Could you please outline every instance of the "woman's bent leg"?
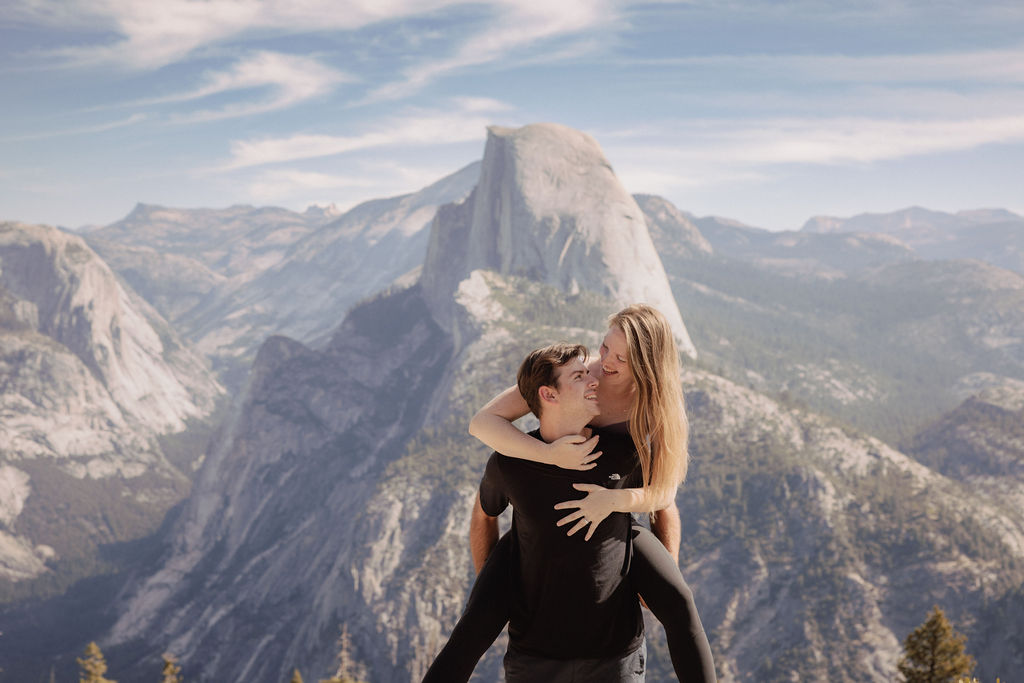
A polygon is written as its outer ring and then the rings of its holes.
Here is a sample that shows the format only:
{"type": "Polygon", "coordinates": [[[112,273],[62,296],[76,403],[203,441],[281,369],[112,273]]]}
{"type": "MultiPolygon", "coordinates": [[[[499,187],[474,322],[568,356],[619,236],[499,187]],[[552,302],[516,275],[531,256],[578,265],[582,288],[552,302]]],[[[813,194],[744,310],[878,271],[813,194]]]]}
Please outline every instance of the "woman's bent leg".
{"type": "Polygon", "coordinates": [[[448,641],[437,656],[423,679],[423,683],[456,683],[468,681],[480,659],[501,632],[509,618],[509,606],[508,601],[510,564],[512,560],[510,535],[506,533],[498,541],[477,577],[463,613],[453,629],[448,641]]]}
{"type": "Polygon", "coordinates": [[[632,529],[632,542],[633,552],[629,572],[631,582],[654,615],[663,625],[676,675],[682,683],[713,683],[717,680],[711,650],[694,602],[692,593],[683,578],[676,562],[653,533],[644,527],[635,524],[632,529]]]}

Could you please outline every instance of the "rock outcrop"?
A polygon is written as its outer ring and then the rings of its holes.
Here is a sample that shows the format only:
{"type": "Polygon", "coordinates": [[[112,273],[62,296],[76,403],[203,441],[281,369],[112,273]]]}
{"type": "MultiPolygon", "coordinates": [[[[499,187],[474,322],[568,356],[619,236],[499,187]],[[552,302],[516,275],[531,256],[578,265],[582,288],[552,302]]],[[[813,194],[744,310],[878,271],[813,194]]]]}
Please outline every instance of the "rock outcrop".
{"type": "Polygon", "coordinates": [[[221,210],[188,210],[139,205],[123,221],[89,232],[86,237],[132,286],[159,308],[181,334],[210,359],[224,382],[234,389],[240,388],[256,353],[265,339],[278,333],[318,347],[324,343],[352,305],[422,264],[430,225],[438,206],[465,197],[477,183],[480,163],[474,163],[415,193],[365,202],[340,215],[336,208],[312,208],[301,214],[277,208],[232,207],[221,210]]]}
{"type": "Polygon", "coordinates": [[[697,355],[674,300],[663,267],[649,235],[641,209],[621,185],[595,139],[583,133],[556,124],[535,124],[516,129],[490,126],[477,190],[463,203],[442,208],[435,219],[422,276],[424,290],[436,318],[446,324],[452,323],[451,303],[458,286],[475,270],[488,270],[548,284],[569,295],[585,291],[594,292],[622,306],[643,301],[661,309],[671,323],[681,350],[692,358],[697,355]]]}
{"type": "Polygon", "coordinates": [[[202,359],[183,344],[160,316],[134,292],[122,286],[107,265],[79,237],[46,226],[0,223],[0,471],[1,508],[0,523],[0,579],[18,582],[48,574],[54,587],[88,574],[98,544],[135,538],[156,528],[166,510],[186,493],[189,478],[166,460],[156,437],[182,431],[191,423],[205,421],[224,393],[202,359]]]}

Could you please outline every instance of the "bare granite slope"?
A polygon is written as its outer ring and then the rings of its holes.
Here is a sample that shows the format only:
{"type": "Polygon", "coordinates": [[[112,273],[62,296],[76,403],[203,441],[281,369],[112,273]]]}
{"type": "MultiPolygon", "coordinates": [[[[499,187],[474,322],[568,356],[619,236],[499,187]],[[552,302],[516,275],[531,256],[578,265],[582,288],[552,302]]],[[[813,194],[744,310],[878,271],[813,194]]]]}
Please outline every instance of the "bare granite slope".
{"type": "Polygon", "coordinates": [[[312,207],[302,214],[278,208],[239,206],[222,209],[174,209],[140,204],[124,220],[88,233],[85,238],[199,350],[212,361],[222,380],[234,389],[240,387],[258,348],[270,335],[283,334],[309,344],[322,345],[357,300],[389,285],[393,280],[422,264],[430,224],[438,205],[464,197],[476,184],[480,165],[475,162],[417,192],[365,202],[344,213],[312,207]]]}
{"type": "Polygon", "coordinates": [[[477,190],[461,205],[445,207],[435,220],[422,277],[434,314],[443,320],[449,317],[444,311],[457,287],[476,268],[527,278],[553,286],[569,295],[589,290],[622,305],[642,301],[658,307],[669,319],[683,352],[694,357],[696,353],[673,298],[665,272],[646,227],[642,210],[621,185],[595,139],[583,133],[555,124],[534,124],[516,129],[490,126],[477,190]]]}
{"type": "MultiPolygon", "coordinates": [[[[89,565],[98,543],[134,538],[155,528],[165,510],[183,496],[189,479],[166,460],[157,442],[157,436],[184,431],[189,422],[205,420],[224,393],[202,359],[180,341],[164,320],[138,295],[122,286],[108,266],[77,236],[46,226],[0,223],[0,416],[0,488],[4,502],[0,525],[0,579],[15,582],[49,576],[54,585],[88,570],[74,563],[89,565]]],[[[8,583],[3,592],[18,591],[8,583]]]]}

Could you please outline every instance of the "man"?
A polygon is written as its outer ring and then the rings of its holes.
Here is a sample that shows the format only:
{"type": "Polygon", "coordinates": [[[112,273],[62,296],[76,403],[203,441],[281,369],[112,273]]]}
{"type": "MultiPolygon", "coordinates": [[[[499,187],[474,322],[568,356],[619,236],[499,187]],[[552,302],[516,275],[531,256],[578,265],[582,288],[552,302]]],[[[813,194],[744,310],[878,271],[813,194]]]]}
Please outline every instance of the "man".
{"type": "MultiPolygon", "coordinates": [[[[630,515],[615,513],[604,519],[588,542],[581,533],[570,537],[556,523],[565,513],[554,508],[554,504],[581,496],[571,485],[582,481],[612,488],[639,486],[640,473],[629,434],[598,431],[603,455],[595,461],[596,467],[585,471],[568,470],[494,453],[488,461],[471,522],[471,543],[478,572],[497,539],[497,516],[511,503],[513,507],[509,647],[505,659],[506,683],[578,681],[618,683],[644,681],[645,657],[642,620],[638,600],[624,572],[628,566],[630,515]]],[[[549,442],[570,434],[581,434],[590,420],[599,413],[596,396],[597,380],[585,367],[586,348],[580,345],[557,344],[533,351],[524,361],[518,373],[519,389],[541,425],[532,435],[549,442]]]]}

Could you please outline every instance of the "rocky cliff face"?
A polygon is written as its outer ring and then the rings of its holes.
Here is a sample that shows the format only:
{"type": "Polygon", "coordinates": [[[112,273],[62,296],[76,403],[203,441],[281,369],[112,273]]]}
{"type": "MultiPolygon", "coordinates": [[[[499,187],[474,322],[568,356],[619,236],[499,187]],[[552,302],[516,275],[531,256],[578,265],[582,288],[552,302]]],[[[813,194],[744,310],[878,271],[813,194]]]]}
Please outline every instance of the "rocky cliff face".
{"type": "Polygon", "coordinates": [[[676,253],[673,238],[654,232],[656,248],[663,254],[673,291],[694,333],[704,365],[769,394],[802,403],[896,443],[912,436],[927,421],[952,409],[964,399],[963,385],[987,374],[1003,378],[1024,378],[1021,278],[1019,274],[979,261],[936,261],[919,259],[889,236],[864,233],[772,233],[716,218],[692,219],[715,249],[711,255],[698,256],[676,253]]]}
{"type": "Polygon", "coordinates": [[[585,291],[596,293],[624,306],[634,302],[647,302],[666,312],[683,353],[694,357],[696,353],[673,298],[665,273],[647,230],[642,211],[618,181],[595,140],[585,134],[554,124],[536,124],[517,129],[490,127],[477,189],[465,202],[437,213],[421,278],[434,315],[444,322],[451,318],[450,302],[458,287],[474,270],[481,269],[546,283],[570,295],[585,291]]]}
{"type": "MultiPolygon", "coordinates": [[[[928,468],[874,438],[853,433],[806,411],[784,407],[764,396],[709,375],[689,371],[685,382],[692,419],[693,473],[678,497],[684,523],[684,573],[692,580],[724,677],[729,680],[813,680],[830,681],[887,680],[893,678],[903,639],[935,603],[943,605],[956,623],[970,625],[980,606],[1013,590],[1024,575],[1024,517],[998,498],[970,495],[973,487],[928,468]]],[[[978,651],[986,646],[981,629],[971,629],[971,645],[978,651]]],[[[1009,659],[989,662],[990,670],[1008,670],[1009,659]]]]}
{"type": "Polygon", "coordinates": [[[1024,509],[1024,382],[1003,378],[998,384],[990,386],[971,396],[959,406],[917,434],[907,449],[917,459],[949,477],[970,483],[975,490],[987,490],[991,496],[1019,509],[1024,509]]]}
{"type": "Polygon", "coordinates": [[[42,577],[57,587],[90,572],[98,543],[137,537],[155,528],[165,511],[185,493],[188,479],[165,459],[156,437],[185,430],[187,423],[206,419],[223,392],[201,359],[185,346],[152,308],[131,291],[121,286],[109,268],[80,238],[49,227],[0,223],[0,432],[0,486],[4,503],[0,526],[0,576],[6,598],[32,588],[14,584],[42,577]]]}
{"type": "Polygon", "coordinates": [[[690,218],[669,201],[661,197],[650,195],[634,195],[635,200],[643,213],[653,242],[663,263],[667,263],[671,259],[690,259],[713,254],[713,247],[690,218]]]}
{"type": "MultiPolygon", "coordinates": [[[[325,671],[333,657],[331,646],[345,623],[361,645],[396,657],[390,668],[401,668],[418,636],[373,642],[385,634],[372,607],[386,604],[385,594],[403,590],[393,573],[409,571],[417,563],[405,553],[422,543],[413,529],[394,529],[395,517],[375,510],[385,472],[418,429],[430,397],[448,360],[450,345],[427,314],[415,288],[377,303],[387,309],[385,317],[369,317],[369,310],[356,309],[338,331],[338,345],[318,353],[283,337],[270,338],[260,350],[243,402],[203,470],[174,531],[170,552],[161,569],[136,587],[109,639],[114,642],[144,638],[146,645],[184,654],[201,680],[275,680],[283,670],[314,663],[325,671]]],[[[400,501],[399,516],[414,517],[431,494],[400,501]]]]}
{"type": "Polygon", "coordinates": [[[337,211],[309,210],[302,214],[274,208],[233,207],[222,210],[180,210],[140,205],[124,220],[85,236],[127,281],[151,301],[196,348],[210,358],[223,379],[233,388],[240,387],[258,348],[269,335],[282,334],[316,346],[324,343],[356,301],[380,289],[423,262],[429,225],[438,206],[466,196],[476,183],[480,165],[475,163],[413,194],[367,202],[339,215],[337,211]]]}

